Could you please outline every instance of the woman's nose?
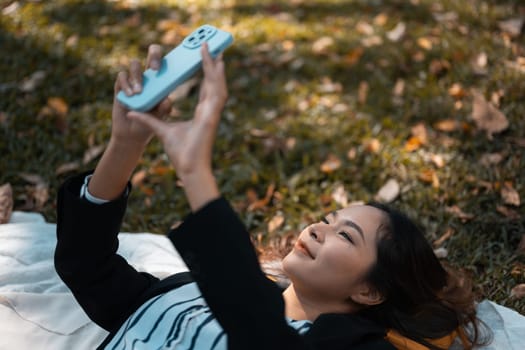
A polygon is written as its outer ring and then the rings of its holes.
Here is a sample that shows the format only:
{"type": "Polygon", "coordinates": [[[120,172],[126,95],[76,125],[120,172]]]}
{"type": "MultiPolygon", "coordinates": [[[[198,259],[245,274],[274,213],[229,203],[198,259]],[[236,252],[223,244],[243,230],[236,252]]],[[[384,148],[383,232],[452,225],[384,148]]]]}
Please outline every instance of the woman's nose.
{"type": "Polygon", "coordinates": [[[323,230],[319,227],[314,226],[314,227],[311,228],[310,233],[310,237],[314,240],[320,243],[322,243],[324,240],[324,234],[323,230]]]}

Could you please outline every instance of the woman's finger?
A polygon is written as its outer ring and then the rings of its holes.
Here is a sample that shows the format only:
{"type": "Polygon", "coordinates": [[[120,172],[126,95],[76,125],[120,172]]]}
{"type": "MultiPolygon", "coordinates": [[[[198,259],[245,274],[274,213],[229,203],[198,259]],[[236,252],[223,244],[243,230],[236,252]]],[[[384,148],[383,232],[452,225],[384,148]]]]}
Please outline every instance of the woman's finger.
{"type": "Polygon", "coordinates": [[[133,91],[130,84],[128,80],[128,73],[125,71],[120,71],[117,76],[116,82],[115,85],[115,93],[117,93],[122,90],[123,90],[127,96],[131,96],[133,93],[133,91]]]}
{"type": "Polygon", "coordinates": [[[154,70],[156,70],[160,69],[161,65],[162,55],[162,48],[159,44],[153,44],[149,46],[148,50],[148,54],[146,62],[146,68],[150,68],[154,70]]]}
{"type": "Polygon", "coordinates": [[[210,74],[213,67],[213,60],[208,50],[208,46],[207,43],[203,43],[201,47],[201,53],[203,64],[203,69],[205,76],[210,74]]]}
{"type": "Polygon", "coordinates": [[[142,90],[142,68],[140,62],[137,60],[132,60],[130,64],[130,81],[131,89],[132,87],[134,93],[140,93],[142,90]]]}

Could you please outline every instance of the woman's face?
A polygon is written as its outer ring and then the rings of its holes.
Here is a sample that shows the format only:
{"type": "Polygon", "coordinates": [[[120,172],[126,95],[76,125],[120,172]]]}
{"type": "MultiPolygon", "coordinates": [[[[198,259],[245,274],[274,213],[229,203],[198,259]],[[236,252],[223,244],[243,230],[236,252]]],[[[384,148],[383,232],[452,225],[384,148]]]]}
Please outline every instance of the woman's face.
{"type": "Polygon", "coordinates": [[[293,249],[283,260],[283,268],[293,284],[295,289],[304,295],[306,294],[326,300],[347,300],[363,286],[363,278],[376,261],[377,247],[377,232],[380,225],[385,219],[385,214],[379,209],[369,206],[353,206],[330,213],[319,222],[309,226],[301,232],[293,249]]]}

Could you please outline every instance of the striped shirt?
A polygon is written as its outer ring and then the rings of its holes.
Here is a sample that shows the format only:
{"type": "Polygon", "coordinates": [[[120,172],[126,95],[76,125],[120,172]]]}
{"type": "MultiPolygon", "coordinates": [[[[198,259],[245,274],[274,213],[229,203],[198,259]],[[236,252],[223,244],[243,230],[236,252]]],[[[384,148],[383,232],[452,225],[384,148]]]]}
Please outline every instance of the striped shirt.
{"type": "MultiPolygon", "coordinates": [[[[227,336],[215,318],[201,294],[196,283],[190,283],[165,293],[157,296],[147,301],[127,319],[105,348],[107,350],[173,349],[182,350],[227,350],[227,336]]],[[[311,322],[303,320],[299,321],[287,319],[288,324],[302,334],[310,330],[311,322]]]]}

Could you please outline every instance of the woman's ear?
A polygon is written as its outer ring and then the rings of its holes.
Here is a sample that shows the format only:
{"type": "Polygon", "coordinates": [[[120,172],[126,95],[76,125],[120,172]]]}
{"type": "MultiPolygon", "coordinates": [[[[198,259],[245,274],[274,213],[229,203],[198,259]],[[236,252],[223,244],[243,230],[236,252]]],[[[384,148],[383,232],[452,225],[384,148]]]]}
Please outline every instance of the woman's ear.
{"type": "Polygon", "coordinates": [[[359,288],[357,292],[351,295],[350,298],[353,302],[358,304],[370,306],[375,305],[382,303],[385,299],[383,295],[375,288],[367,284],[363,284],[362,288],[359,288]]]}

